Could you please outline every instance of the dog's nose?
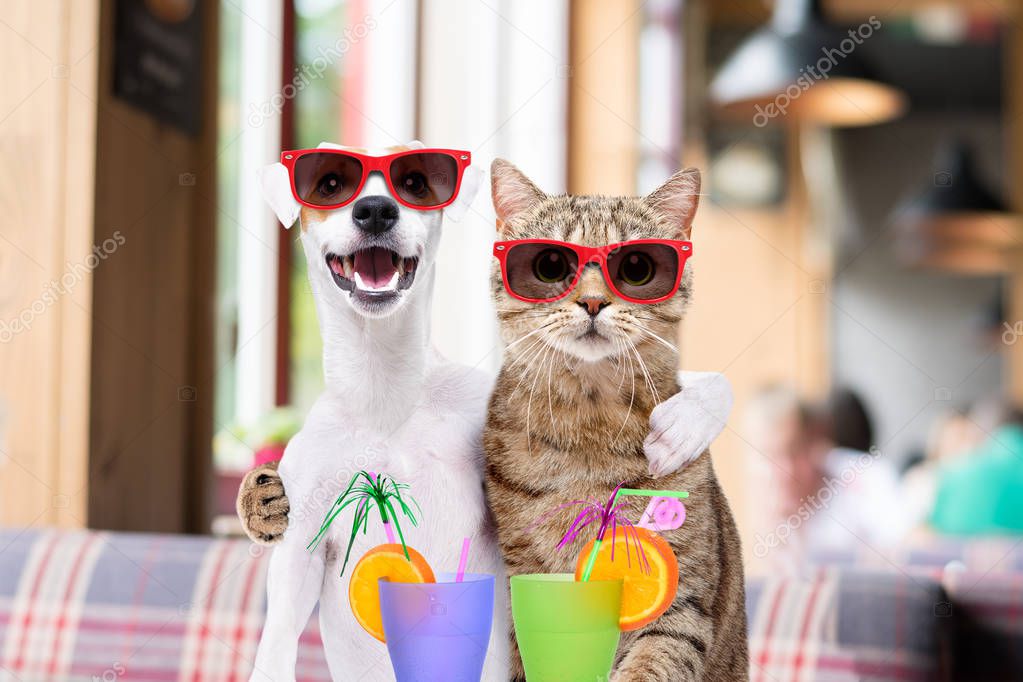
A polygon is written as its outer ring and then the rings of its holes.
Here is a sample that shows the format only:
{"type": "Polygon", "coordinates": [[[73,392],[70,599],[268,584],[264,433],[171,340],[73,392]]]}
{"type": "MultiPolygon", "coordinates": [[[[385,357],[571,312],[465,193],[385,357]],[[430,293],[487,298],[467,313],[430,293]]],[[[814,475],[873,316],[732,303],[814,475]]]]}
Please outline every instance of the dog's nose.
{"type": "Polygon", "coordinates": [[[603,308],[607,307],[611,303],[608,299],[598,296],[583,296],[576,302],[586,310],[591,317],[596,317],[603,308]]]}
{"type": "Polygon", "coordinates": [[[391,197],[377,195],[360,198],[353,206],[352,218],[358,228],[372,234],[382,233],[392,228],[397,223],[399,216],[399,209],[397,204],[391,197]]]}

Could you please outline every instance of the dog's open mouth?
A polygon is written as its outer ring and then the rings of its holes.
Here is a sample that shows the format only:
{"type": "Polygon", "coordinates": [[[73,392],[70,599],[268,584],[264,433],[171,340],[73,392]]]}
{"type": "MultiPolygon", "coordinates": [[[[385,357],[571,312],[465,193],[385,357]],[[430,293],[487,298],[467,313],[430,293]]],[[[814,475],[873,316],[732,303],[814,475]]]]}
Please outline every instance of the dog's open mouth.
{"type": "Polygon", "coordinates": [[[413,285],[419,258],[413,257],[401,257],[398,253],[382,247],[370,247],[348,255],[326,254],[326,262],[336,284],[343,290],[351,292],[362,292],[381,295],[408,289],[413,285]]]}

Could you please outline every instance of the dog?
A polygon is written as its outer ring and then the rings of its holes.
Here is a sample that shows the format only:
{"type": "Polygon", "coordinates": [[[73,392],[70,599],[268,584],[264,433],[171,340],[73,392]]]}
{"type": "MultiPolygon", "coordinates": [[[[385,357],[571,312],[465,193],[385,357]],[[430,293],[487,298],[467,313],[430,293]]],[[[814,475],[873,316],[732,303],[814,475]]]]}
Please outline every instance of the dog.
{"type": "MultiPolygon", "coordinates": [[[[274,545],[267,576],[267,617],[251,680],[279,682],[294,680],[299,637],[319,599],[320,632],[333,680],[393,680],[386,649],[361,630],[347,604],[347,581],[352,569],[340,578],[340,559],[346,550],[345,523],[338,520],[315,550],[306,549],[331,505],[356,470],[380,471],[409,486],[423,512],[419,527],[406,529],[407,540],[441,571],[455,562],[463,537],[472,537],[471,572],[495,574],[498,589],[491,640],[483,680],[507,680],[510,618],[503,564],[484,499],[482,433],[493,376],[444,360],[430,345],[430,318],[437,255],[443,217],[457,219],[467,211],[479,187],[482,173],[475,165],[466,169],[457,198],[442,210],[416,210],[396,202],[380,172],[370,174],[354,202],[333,210],[314,209],[295,200],[287,167],[276,163],[261,172],[262,193],[286,228],[298,220],[323,341],[324,390],[311,409],[300,432],[289,443],[279,467],[263,467],[248,474],[239,493],[238,508],[245,530],[255,542],[274,545]],[[402,268],[402,276],[383,284],[380,277],[357,276],[360,259],[348,257],[368,249],[385,250],[402,268]]],[[[731,388],[722,375],[685,372],[681,380],[685,389],[655,410],[645,449],[652,471],[671,471],[699,455],[723,428],[732,403],[731,388]]],[[[387,541],[377,523],[351,552],[355,561],[362,551],[387,541]]],[[[324,143],[320,148],[347,149],[324,143]]],[[[418,141],[405,148],[423,148],[418,141]]]]}

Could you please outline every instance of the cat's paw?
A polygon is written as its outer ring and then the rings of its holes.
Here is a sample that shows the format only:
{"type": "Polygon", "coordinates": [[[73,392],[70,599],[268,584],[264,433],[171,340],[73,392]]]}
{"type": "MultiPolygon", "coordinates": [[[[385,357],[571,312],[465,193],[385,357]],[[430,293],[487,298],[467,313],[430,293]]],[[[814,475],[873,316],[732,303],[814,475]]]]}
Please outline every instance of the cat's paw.
{"type": "Polygon", "coordinates": [[[281,541],[288,524],[289,502],[285,494],[283,483],[277,470],[278,462],[273,462],[261,466],[251,471],[243,478],[236,503],[237,512],[245,532],[252,541],[264,545],[273,545],[281,541]]]}
{"type": "Polygon", "coordinates": [[[672,473],[686,466],[702,454],[724,429],[733,403],[733,396],[730,384],[724,375],[717,373],[693,372],[680,372],[681,391],[655,407],[650,416],[650,431],[644,442],[644,451],[649,463],[650,476],[659,477],[672,473]]]}

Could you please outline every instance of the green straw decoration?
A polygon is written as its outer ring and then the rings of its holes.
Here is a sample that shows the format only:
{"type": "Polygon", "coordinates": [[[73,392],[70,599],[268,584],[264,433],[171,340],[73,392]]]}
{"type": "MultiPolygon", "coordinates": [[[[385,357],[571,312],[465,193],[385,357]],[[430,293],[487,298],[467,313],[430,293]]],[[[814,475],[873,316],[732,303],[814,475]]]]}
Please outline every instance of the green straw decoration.
{"type": "Polygon", "coordinates": [[[340,575],[344,575],[355,539],[361,529],[363,535],[367,532],[372,509],[375,507],[389,537],[391,533],[390,526],[395,529],[407,560],[411,560],[399,519],[403,515],[414,527],[418,525],[416,510],[421,514],[418,503],[407,493],[409,486],[395,481],[387,475],[376,475],[372,472],[358,471],[351,479],[343,493],[339,496],[325,516],[318,532],[306,547],[310,551],[314,550],[323,538],[336,518],[346,509],[354,505],[354,513],[352,527],[340,575]],[[406,498],[415,506],[415,510],[406,502],[406,498]]]}

